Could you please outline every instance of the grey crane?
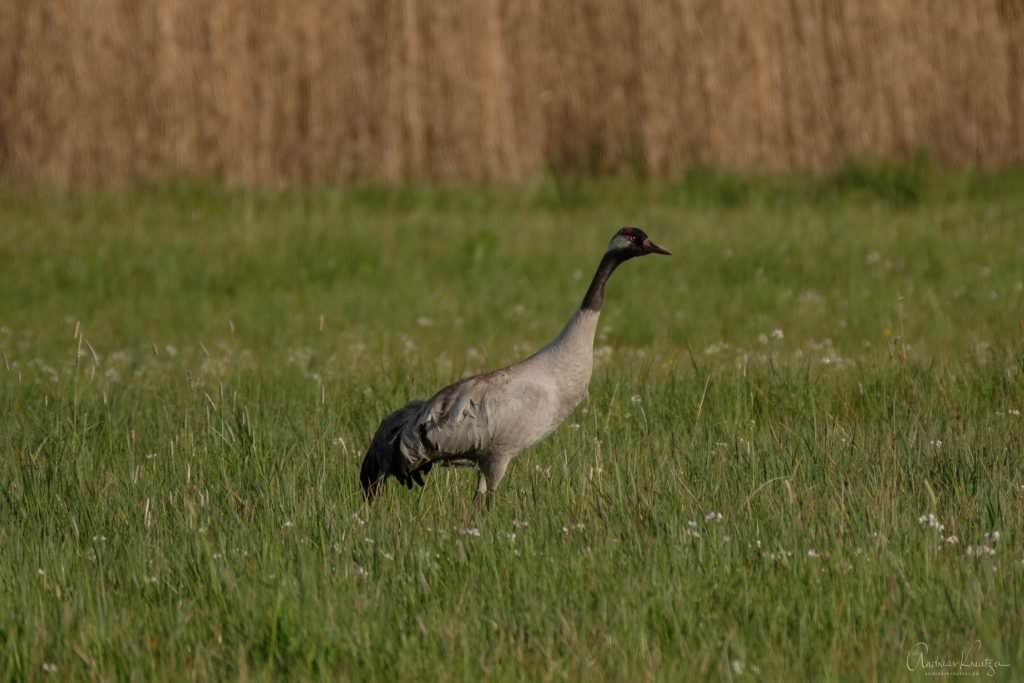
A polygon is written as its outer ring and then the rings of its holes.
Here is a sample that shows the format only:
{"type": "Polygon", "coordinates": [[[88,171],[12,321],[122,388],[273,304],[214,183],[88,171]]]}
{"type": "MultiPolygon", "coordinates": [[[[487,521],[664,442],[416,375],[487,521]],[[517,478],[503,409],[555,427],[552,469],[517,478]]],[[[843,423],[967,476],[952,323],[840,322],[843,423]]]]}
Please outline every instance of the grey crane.
{"type": "Polygon", "coordinates": [[[510,366],[459,380],[444,388],[427,400],[414,400],[383,419],[372,440],[362,464],[360,478],[367,501],[372,501],[390,474],[411,489],[414,483],[423,486],[423,477],[435,464],[475,466],[479,471],[474,504],[477,509],[485,500],[489,503],[511,460],[555,430],[585,397],[592,373],[594,337],[608,279],[617,267],[631,258],[651,254],[671,254],[656,244],[638,227],[623,227],[612,237],[580,306],[553,341],[529,357],[510,366]]]}

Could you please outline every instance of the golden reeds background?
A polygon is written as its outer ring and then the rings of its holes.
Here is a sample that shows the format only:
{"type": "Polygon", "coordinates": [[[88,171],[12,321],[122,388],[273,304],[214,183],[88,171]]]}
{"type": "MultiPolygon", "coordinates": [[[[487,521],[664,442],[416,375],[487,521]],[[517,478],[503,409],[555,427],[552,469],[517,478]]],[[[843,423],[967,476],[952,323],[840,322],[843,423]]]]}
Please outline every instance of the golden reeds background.
{"type": "Polygon", "coordinates": [[[670,177],[698,164],[741,170],[826,170],[853,158],[903,159],[922,151],[944,164],[995,168],[1024,161],[1024,0],[773,0],[590,0],[575,3],[534,0],[302,0],[4,0],[0,5],[0,175],[15,182],[108,185],[180,175],[214,177],[249,186],[424,179],[443,181],[516,181],[554,172],[617,173],[670,177]]]}

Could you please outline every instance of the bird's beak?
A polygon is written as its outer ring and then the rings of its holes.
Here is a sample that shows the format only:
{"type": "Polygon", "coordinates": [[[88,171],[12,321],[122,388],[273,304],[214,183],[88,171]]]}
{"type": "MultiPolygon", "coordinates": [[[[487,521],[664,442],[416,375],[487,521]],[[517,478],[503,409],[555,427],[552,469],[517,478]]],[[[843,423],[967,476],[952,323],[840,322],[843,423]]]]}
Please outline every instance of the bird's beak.
{"type": "Polygon", "coordinates": [[[650,253],[667,255],[671,255],[670,251],[656,244],[648,238],[643,241],[642,245],[646,253],[650,253]]]}

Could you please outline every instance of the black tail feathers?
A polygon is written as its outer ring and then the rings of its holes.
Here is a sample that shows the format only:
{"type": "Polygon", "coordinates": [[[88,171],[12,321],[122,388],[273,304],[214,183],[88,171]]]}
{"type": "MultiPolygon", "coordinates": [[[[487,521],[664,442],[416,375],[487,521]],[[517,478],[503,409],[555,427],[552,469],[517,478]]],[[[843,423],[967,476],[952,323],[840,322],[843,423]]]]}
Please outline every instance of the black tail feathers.
{"type": "Polygon", "coordinates": [[[415,418],[422,401],[413,401],[399,410],[392,413],[383,420],[373,438],[361,466],[360,479],[366,501],[370,503],[383,487],[386,477],[392,475],[408,488],[412,489],[413,483],[421,486],[425,485],[422,477],[430,471],[432,464],[428,463],[412,471],[406,471],[400,449],[400,432],[408,421],[415,418]]]}

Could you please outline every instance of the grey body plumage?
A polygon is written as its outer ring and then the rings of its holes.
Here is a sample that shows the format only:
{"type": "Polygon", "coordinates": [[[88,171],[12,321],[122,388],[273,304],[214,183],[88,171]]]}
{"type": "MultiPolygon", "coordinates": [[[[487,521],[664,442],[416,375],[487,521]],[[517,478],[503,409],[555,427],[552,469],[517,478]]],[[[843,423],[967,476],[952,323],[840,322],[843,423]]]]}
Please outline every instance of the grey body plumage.
{"type": "Polygon", "coordinates": [[[376,431],[363,462],[360,477],[368,501],[378,493],[387,476],[393,476],[408,487],[419,484],[435,463],[449,465],[475,465],[479,471],[475,501],[478,506],[499,484],[511,460],[555,430],[585,397],[592,372],[593,343],[607,280],[618,265],[635,256],[670,253],[652,242],[640,229],[626,227],[614,234],[581,305],[557,337],[533,355],[508,367],[459,380],[424,401],[414,401],[387,416],[376,431]]]}

